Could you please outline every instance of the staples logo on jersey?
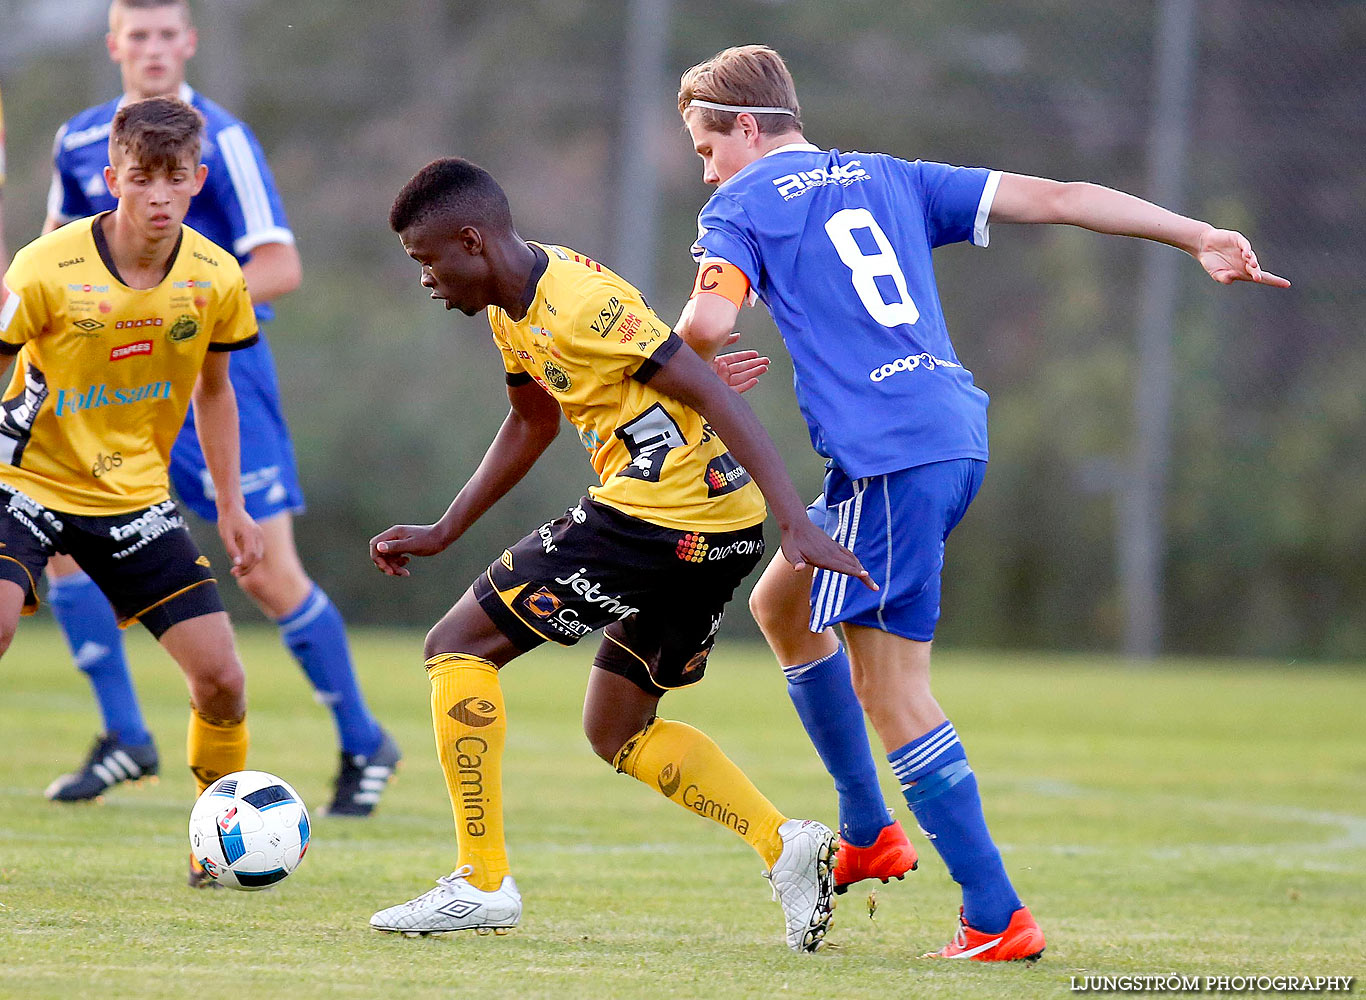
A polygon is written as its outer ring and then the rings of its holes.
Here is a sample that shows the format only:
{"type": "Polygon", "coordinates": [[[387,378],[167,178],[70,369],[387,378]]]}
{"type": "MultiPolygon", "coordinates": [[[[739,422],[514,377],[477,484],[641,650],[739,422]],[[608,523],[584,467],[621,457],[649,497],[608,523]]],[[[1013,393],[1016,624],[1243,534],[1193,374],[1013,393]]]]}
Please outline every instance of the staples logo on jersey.
{"type": "Polygon", "coordinates": [[[83,410],[95,409],[113,405],[126,405],[151,400],[171,400],[172,385],[170,381],[163,380],[134,387],[118,387],[111,390],[106,384],[93,385],[83,392],[69,389],[58,389],[55,412],[57,417],[68,416],[83,410]]]}
{"type": "Polygon", "coordinates": [[[933,357],[928,352],[915,355],[908,355],[874,369],[869,374],[869,379],[874,383],[878,383],[898,373],[912,371],[922,367],[928,370],[933,370],[937,367],[950,368],[962,368],[960,364],[933,357]]]}
{"type": "Polygon", "coordinates": [[[798,197],[814,188],[836,183],[845,186],[871,178],[868,172],[861,167],[859,160],[852,160],[845,164],[834,164],[830,169],[822,168],[785,175],[771,181],[784,201],[798,197]]]}
{"type": "Polygon", "coordinates": [[[153,350],[153,344],[151,340],[144,340],[115,347],[111,350],[109,358],[111,362],[138,355],[150,355],[153,350]]]}

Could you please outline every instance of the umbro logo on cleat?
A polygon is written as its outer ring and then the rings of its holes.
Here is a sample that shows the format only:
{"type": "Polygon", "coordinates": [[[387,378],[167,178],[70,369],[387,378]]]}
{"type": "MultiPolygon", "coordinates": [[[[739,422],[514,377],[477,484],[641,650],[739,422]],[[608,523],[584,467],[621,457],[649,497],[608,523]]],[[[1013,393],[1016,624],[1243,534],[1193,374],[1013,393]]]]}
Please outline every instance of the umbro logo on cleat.
{"type": "Polygon", "coordinates": [[[482,904],[478,902],[456,899],[438,908],[438,912],[442,913],[456,919],[461,919],[474,913],[480,909],[482,904]]]}

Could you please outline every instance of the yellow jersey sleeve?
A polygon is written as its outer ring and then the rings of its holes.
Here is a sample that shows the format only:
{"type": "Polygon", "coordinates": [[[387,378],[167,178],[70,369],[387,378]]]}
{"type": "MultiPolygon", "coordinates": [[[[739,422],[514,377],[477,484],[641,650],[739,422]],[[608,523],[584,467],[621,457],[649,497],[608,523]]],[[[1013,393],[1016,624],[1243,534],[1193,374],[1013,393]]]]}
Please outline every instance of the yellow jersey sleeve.
{"type": "MultiPolygon", "coordinates": [[[[579,319],[571,325],[573,355],[591,367],[596,378],[604,385],[612,385],[634,376],[644,381],[657,369],[658,363],[650,363],[652,358],[669,339],[672,329],[660,320],[634,289],[624,283],[593,282],[579,302],[579,319]]],[[[667,360],[667,356],[660,356],[659,362],[667,360]]]]}
{"type": "Polygon", "coordinates": [[[21,250],[4,276],[3,304],[0,304],[0,354],[12,356],[20,350],[24,344],[46,331],[49,311],[45,306],[45,290],[32,263],[31,255],[21,250]]]}
{"type": "Polygon", "coordinates": [[[258,326],[245,279],[240,270],[234,263],[233,273],[229,275],[227,285],[220,300],[209,342],[208,351],[229,351],[247,347],[256,342],[259,335],[258,326]]]}
{"type": "Polygon", "coordinates": [[[507,381],[510,385],[521,384],[532,379],[519,356],[519,352],[512,346],[510,337],[503,321],[506,315],[502,310],[491,306],[486,311],[494,342],[500,352],[507,381]]]}

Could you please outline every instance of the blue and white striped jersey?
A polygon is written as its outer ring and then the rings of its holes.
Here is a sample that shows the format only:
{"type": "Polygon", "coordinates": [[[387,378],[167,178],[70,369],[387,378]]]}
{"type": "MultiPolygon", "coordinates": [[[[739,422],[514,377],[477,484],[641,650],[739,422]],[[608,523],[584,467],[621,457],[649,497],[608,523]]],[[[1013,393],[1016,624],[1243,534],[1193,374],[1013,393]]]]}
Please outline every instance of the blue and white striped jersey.
{"type": "MultiPolygon", "coordinates": [[[[266,243],[294,244],[282,201],[261,148],[248,126],[183,83],[179,96],[205,116],[206,126],[201,159],[209,167],[205,187],[192,201],[185,223],[245,263],[254,249],[266,243]]],[[[108,163],[108,139],[114,116],[125,101],[122,97],[77,114],[59,129],[54,144],[54,170],[46,214],[64,223],[114,209],[117,203],[104,184],[103,169],[108,163]]],[[[274,316],[268,303],[255,306],[258,321],[265,322],[274,316]]]]}
{"type": "Polygon", "coordinates": [[[804,142],[776,148],[720,185],[700,214],[695,259],[722,259],[741,269],[774,318],[793,360],[796,395],[815,449],[855,479],[940,461],[987,458],[986,396],[954,352],[938,297],[931,252],[937,246],[967,240],[987,246],[987,220],[1000,172],[920,161],[910,162],[883,154],[823,150],[804,142]]]}

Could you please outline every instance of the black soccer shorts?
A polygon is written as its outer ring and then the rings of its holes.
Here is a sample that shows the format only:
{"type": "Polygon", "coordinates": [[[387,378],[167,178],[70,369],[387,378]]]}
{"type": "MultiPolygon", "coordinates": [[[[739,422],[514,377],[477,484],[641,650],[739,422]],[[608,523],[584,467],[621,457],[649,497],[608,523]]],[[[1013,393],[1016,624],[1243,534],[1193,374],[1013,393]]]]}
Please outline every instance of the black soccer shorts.
{"type": "Polygon", "coordinates": [[[123,628],[138,620],[157,638],[178,622],[224,610],[207,558],[199,552],[174,501],[168,500],[137,511],[110,516],[85,516],[52,511],[4,483],[0,483],[0,576],[19,585],[25,590],[24,614],[32,614],[38,606],[36,583],[53,553],[69,554],[107,596],[123,628]]]}
{"type": "Polygon", "coordinates": [[[687,686],[701,679],[727,604],[738,585],[758,563],[765,551],[761,524],[732,532],[681,531],[654,525],[586,497],[561,518],[543,525],[513,545],[474,582],[473,591],[482,608],[512,643],[525,652],[548,640],[569,647],[591,632],[606,627],[606,637],[632,655],[618,659],[632,664],[617,671],[649,692],[687,686]]]}

